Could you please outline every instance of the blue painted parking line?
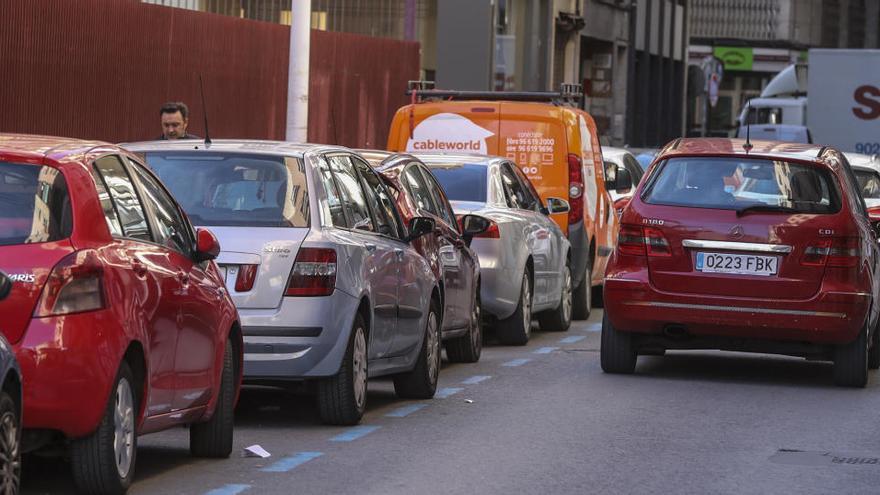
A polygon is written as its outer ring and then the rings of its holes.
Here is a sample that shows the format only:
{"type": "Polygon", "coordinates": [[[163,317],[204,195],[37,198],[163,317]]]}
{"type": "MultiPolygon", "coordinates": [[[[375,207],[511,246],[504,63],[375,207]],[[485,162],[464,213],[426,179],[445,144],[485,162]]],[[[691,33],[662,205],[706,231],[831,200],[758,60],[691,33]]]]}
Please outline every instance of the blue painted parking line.
{"type": "Polygon", "coordinates": [[[251,488],[251,485],[245,484],[228,484],[224,486],[216,489],[214,489],[209,491],[204,494],[206,495],[236,495],[241,493],[251,488]]]}
{"type": "Polygon", "coordinates": [[[287,472],[307,462],[323,455],[321,452],[301,452],[290,457],[284,458],[268,466],[261,469],[262,472],[287,472]]]}
{"type": "Polygon", "coordinates": [[[586,331],[591,332],[601,332],[602,326],[601,322],[597,322],[585,326],[583,329],[586,331]]]}
{"type": "Polygon", "coordinates": [[[580,341],[586,338],[585,336],[571,336],[560,340],[559,343],[562,344],[572,344],[580,341]]]}
{"type": "Polygon", "coordinates": [[[531,361],[531,359],[525,358],[519,358],[521,359],[517,359],[503,363],[502,366],[509,367],[517,367],[527,363],[531,361]]]}
{"type": "Polygon", "coordinates": [[[384,416],[388,417],[402,418],[407,416],[417,411],[427,407],[427,404],[414,404],[402,407],[390,412],[384,416]]]}
{"type": "Polygon", "coordinates": [[[330,439],[330,441],[337,442],[348,442],[356,440],[365,436],[379,429],[379,426],[358,426],[349,429],[349,430],[330,439]]]}
{"type": "Polygon", "coordinates": [[[463,390],[462,388],[451,387],[449,388],[443,388],[435,392],[434,398],[444,399],[449,397],[463,390]]]}
{"type": "Polygon", "coordinates": [[[470,385],[477,384],[490,378],[491,378],[491,376],[481,375],[475,375],[461,382],[463,384],[470,385]]]}
{"type": "Polygon", "coordinates": [[[532,352],[535,354],[547,354],[551,353],[557,349],[557,347],[542,347],[532,352]]]}

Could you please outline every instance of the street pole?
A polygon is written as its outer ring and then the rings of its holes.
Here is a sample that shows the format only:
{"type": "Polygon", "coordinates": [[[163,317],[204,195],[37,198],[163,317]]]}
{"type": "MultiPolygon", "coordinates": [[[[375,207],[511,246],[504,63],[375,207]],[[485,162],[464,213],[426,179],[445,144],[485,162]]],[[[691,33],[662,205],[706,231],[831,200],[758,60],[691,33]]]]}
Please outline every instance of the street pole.
{"type": "Polygon", "coordinates": [[[286,132],[286,141],[306,142],[308,138],[309,71],[311,8],[311,0],[292,0],[292,15],[290,33],[286,132]]]}

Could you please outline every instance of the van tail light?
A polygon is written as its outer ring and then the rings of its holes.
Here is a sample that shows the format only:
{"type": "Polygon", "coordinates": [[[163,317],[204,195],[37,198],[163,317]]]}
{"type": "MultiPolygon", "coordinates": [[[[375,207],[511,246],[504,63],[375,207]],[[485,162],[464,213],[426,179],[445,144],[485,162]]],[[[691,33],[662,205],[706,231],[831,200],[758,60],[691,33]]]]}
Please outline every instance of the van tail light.
{"type": "Polygon", "coordinates": [[[570,209],[568,215],[568,221],[569,225],[583,221],[584,211],[584,200],[583,196],[584,188],[584,183],[581,158],[575,154],[568,154],[569,180],[569,201],[570,209]]]}
{"type": "Polygon", "coordinates": [[[240,265],[236,278],[235,287],[235,292],[247,292],[253,289],[257,273],[258,264],[246,264],[244,265],[240,265]]]}
{"type": "Polygon", "coordinates": [[[867,212],[868,212],[869,219],[873,222],[875,222],[880,221],[880,206],[876,206],[874,207],[868,208],[867,212]]]}
{"type": "Polygon", "coordinates": [[[288,286],[285,292],[285,296],[313,297],[318,296],[329,296],[334,292],[336,279],[337,265],[337,258],[335,250],[326,248],[301,248],[298,253],[289,279],[288,286]]]}
{"type": "Polygon", "coordinates": [[[106,307],[103,278],[104,273],[103,266],[96,252],[92,250],[83,250],[71,254],[62,259],[52,270],[44,287],[34,314],[37,318],[57,316],[100,310],[106,307]]]}
{"type": "Polygon", "coordinates": [[[618,238],[618,249],[621,254],[640,256],[663,257],[668,257],[672,256],[671,246],[662,231],[659,229],[648,227],[643,228],[638,226],[626,225],[622,225],[619,231],[618,238]]]}
{"type": "Polygon", "coordinates": [[[813,243],[805,249],[801,259],[801,264],[808,266],[849,267],[853,267],[857,266],[859,258],[859,238],[855,237],[840,237],[832,238],[822,239],[813,243]]]}

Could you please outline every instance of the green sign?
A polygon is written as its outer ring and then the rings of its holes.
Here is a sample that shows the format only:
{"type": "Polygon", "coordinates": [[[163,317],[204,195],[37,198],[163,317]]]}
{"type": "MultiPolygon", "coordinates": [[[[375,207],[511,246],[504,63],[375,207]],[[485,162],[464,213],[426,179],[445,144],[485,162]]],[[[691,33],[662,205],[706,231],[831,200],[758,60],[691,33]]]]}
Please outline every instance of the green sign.
{"type": "Polygon", "coordinates": [[[753,64],[753,51],[751,47],[714,47],[713,54],[723,62],[725,70],[742,71],[748,71],[752,70],[753,64]]]}

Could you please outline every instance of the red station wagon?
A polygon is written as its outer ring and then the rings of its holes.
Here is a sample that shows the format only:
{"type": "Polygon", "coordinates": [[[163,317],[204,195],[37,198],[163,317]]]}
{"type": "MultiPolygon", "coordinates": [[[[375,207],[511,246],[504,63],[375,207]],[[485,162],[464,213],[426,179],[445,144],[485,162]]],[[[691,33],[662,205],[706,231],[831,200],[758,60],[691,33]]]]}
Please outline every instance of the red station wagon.
{"type": "Polygon", "coordinates": [[[719,139],[680,139],[667,146],[658,156],[622,217],[618,245],[607,270],[604,291],[605,310],[601,346],[601,366],[608,373],[633,373],[638,354],[661,355],[668,349],[714,349],[775,353],[833,361],[835,383],[845,386],[865,387],[869,369],[880,368],[880,334],[878,330],[878,237],[859,192],[858,183],[843,154],[833,148],[800,144],[719,139]]]}
{"type": "Polygon", "coordinates": [[[242,358],[242,341],[237,314],[213,260],[220,248],[211,231],[194,229],[159,180],[130,153],[105,143],[46,137],[0,134],[0,267],[14,282],[10,295],[0,303],[4,331],[20,364],[23,380],[23,415],[26,449],[35,449],[61,436],[68,439],[74,478],[81,492],[93,493],[124,493],[133,478],[138,435],[190,423],[190,449],[195,456],[226,457],[232,450],[233,412],[239,389],[242,358]]]}

